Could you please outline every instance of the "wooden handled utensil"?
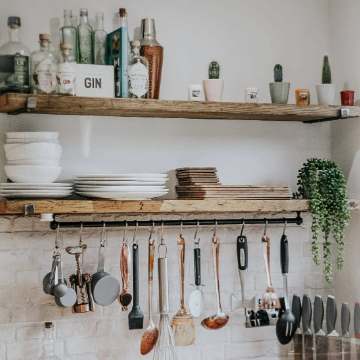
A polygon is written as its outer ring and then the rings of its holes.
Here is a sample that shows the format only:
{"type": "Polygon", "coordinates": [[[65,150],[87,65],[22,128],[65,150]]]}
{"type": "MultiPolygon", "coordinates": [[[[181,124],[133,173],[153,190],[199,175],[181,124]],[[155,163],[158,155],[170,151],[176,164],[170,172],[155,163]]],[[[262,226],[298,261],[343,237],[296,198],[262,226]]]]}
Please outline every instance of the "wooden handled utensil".
{"type": "Polygon", "coordinates": [[[131,256],[130,252],[130,248],[126,239],[127,224],[125,224],[122,249],[121,248],[120,267],[123,288],[119,296],[119,302],[122,306],[122,311],[128,311],[128,307],[132,300],[132,295],[128,293],[128,290],[130,278],[131,256]]]}

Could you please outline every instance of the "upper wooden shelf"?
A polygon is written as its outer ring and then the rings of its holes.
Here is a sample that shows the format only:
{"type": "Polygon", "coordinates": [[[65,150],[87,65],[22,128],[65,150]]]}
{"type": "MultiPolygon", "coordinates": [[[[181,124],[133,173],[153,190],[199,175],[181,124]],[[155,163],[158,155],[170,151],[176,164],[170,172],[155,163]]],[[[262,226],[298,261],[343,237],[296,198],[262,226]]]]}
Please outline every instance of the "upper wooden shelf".
{"type": "MultiPolygon", "coordinates": [[[[0,96],[0,113],[16,114],[26,112],[41,114],[101,116],[135,117],[170,118],[205,119],[244,120],[289,121],[314,122],[335,120],[341,118],[341,109],[346,108],[341,106],[295,105],[254,104],[244,103],[222,102],[199,102],[164,100],[145,100],[79,97],[46,95],[18,94],[9,93],[0,96]]],[[[360,107],[348,107],[349,111],[347,117],[354,118],[360,116],[360,107]]]]}

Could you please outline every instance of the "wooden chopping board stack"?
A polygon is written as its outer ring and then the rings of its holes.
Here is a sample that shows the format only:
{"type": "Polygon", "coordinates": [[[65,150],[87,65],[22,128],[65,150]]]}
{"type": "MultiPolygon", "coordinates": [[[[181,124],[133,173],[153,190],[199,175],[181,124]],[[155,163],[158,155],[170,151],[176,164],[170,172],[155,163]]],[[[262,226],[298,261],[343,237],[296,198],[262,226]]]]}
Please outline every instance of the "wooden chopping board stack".
{"type": "Polygon", "coordinates": [[[217,169],[213,167],[207,167],[201,168],[195,167],[193,168],[182,168],[176,169],[176,173],[179,185],[176,188],[179,199],[206,199],[210,198],[227,199],[244,199],[251,200],[260,199],[269,200],[282,199],[284,200],[293,198],[288,186],[275,186],[239,185],[222,185],[219,181],[217,174],[217,169]]]}

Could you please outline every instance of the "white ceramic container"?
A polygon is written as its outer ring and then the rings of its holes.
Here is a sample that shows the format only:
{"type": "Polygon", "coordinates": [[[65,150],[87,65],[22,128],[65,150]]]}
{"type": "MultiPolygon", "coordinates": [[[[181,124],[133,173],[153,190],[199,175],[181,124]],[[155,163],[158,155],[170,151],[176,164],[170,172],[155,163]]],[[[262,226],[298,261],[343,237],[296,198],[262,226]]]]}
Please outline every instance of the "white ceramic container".
{"type": "Polygon", "coordinates": [[[6,132],[6,137],[9,139],[29,139],[27,138],[34,139],[39,139],[54,140],[58,140],[59,133],[57,132],[6,132]]]}
{"type": "Polygon", "coordinates": [[[213,101],[218,102],[222,100],[223,90],[224,84],[224,80],[220,79],[206,79],[208,80],[203,80],[203,85],[205,96],[205,100],[208,101],[213,101]]]}
{"type": "Polygon", "coordinates": [[[62,168],[54,166],[28,165],[6,165],[4,168],[7,176],[10,180],[16,183],[53,183],[57,179],[61,172],[62,168]]]}
{"type": "Polygon", "coordinates": [[[29,144],[4,144],[5,155],[7,160],[60,160],[62,152],[62,146],[58,144],[46,143],[31,143],[29,144]]]}
{"type": "Polygon", "coordinates": [[[335,101],[336,89],[336,85],[334,84],[322,84],[320,85],[316,85],[317,96],[319,105],[334,105],[335,101]]]}

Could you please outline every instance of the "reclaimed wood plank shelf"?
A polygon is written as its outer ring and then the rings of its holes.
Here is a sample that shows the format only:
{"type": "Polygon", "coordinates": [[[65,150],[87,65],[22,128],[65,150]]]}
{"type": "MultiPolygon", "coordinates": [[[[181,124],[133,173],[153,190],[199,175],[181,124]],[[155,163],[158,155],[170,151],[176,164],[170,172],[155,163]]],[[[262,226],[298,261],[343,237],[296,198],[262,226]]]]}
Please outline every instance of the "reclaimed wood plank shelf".
{"type": "Polygon", "coordinates": [[[0,113],[17,114],[24,112],[40,114],[101,116],[132,117],[168,118],[203,119],[242,120],[285,121],[317,122],[334,120],[346,117],[354,118],[360,116],[360,107],[355,106],[349,107],[342,113],[343,106],[324,106],[312,105],[308,106],[298,105],[258,104],[224,102],[200,102],[165,100],[146,100],[136,101],[132,99],[98,98],[20,94],[9,93],[0,96],[0,113]]]}

